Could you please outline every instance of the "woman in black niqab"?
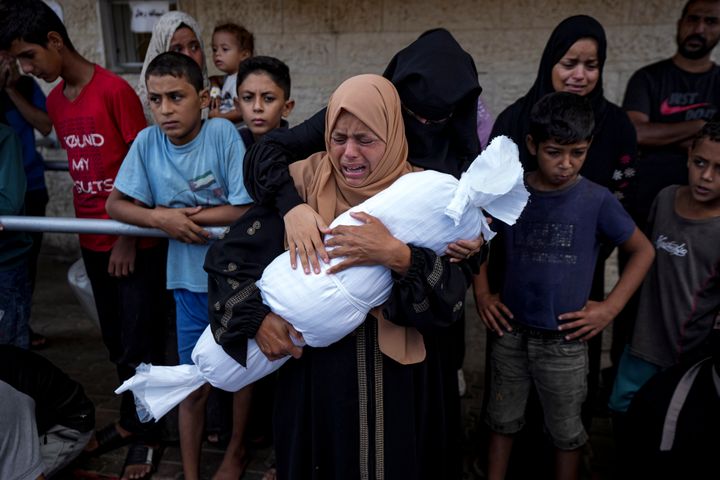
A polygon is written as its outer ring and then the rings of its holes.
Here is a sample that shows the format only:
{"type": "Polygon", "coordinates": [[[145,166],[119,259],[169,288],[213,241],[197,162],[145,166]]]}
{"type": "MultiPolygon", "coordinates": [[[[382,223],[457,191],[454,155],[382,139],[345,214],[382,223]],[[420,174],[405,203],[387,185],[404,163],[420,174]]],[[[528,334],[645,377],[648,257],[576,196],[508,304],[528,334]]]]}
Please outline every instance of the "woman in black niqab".
{"type": "Polygon", "coordinates": [[[397,89],[403,105],[403,115],[407,140],[409,145],[409,160],[413,165],[459,176],[479,153],[480,147],[476,129],[477,101],[481,88],[478,82],[476,66],[472,58],[446,29],[435,29],[423,33],[419,38],[393,57],[383,75],[393,83],[397,89]]]}

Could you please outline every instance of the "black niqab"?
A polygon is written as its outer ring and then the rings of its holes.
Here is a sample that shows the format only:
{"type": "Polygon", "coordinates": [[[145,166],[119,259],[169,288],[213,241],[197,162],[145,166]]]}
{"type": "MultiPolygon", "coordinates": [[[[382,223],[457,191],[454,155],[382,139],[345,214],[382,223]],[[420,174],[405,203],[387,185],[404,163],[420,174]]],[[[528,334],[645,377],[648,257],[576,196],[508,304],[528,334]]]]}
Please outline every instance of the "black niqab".
{"type": "Polygon", "coordinates": [[[439,120],[451,116],[450,121],[441,125],[423,124],[404,109],[403,115],[409,148],[409,160],[413,165],[458,176],[480,152],[480,144],[476,132],[477,99],[481,91],[477,76],[477,70],[473,59],[446,29],[434,29],[424,33],[416,40],[393,57],[383,75],[395,85],[405,108],[426,119],[439,120]]]}

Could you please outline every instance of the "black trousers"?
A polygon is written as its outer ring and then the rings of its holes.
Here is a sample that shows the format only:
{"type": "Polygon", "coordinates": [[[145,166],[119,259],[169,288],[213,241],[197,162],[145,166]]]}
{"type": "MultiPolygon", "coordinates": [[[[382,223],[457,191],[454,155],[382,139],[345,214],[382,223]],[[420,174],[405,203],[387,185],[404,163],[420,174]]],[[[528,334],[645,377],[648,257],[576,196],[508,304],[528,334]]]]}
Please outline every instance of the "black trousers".
{"type": "MultiPolygon", "coordinates": [[[[36,216],[45,217],[46,207],[49,199],[47,189],[40,189],[26,192],[24,200],[24,214],[28,216],[36,216]]],[[[38,259],[42,243],[43,236],[43,232],[34,232],[29,234],[32,238],[32,246],[28,258],[28,270],[31,288],[31,292],[34,292],[37,266],[38,259]]]]}
{"type": "MultiPolygon", "coordinates": [[[[108,275],[110,252],[98,252],[82,249],[82,255],[95,298],[103,341],[109,353],[109,358],[116,365],[120,383],[134,375],[136,366],[141,363],[165,364],[165,344],[168,315],[172,314],[172,298],[166,287],[167,242],[163,241],[161,245],[146,249],[137,249],[134,273],[127,277],[118,278],[108,275]]],[[[132,392],[125,392],[122,397],[119,422],[121,427],[147,440],[157,440],[159,430],[156,423],[141,423],[137,416],[132,392]]]]}

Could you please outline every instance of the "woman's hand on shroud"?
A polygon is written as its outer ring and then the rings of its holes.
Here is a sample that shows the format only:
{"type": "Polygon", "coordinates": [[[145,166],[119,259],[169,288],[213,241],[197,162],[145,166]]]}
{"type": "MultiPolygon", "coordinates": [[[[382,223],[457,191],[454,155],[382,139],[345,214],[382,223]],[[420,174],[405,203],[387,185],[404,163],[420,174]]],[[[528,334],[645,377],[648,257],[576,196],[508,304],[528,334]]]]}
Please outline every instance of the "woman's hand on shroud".
{"type": "Polygon", "coordinates": [[[322,232],[332,235],[325,243],[325,247],[333,247],[329,252],[330,258],[346,257],[343,261],[328,269],[326,273],[336,273],[353,266],[366,265],[383,265],[402,275],[406,273],[410,266],[411,260],[411,252],[408,246],[393,236],[379,219],[363,212],[350,212],[353,218],[363,221],[363,225],[355,226],[343,225],[330,229],[326,229],[322,232]]]}
{"type": "Polygon", "coordinates": [[[310,273],[310,265],[315,274],[321,273],[318,257],[322,258],[325,263],[329,263],[329,256],[324,246],[321,234],[327,227],[321,216],[306,204],[300,204],[289,211],[284,217],[285,230],[290,254],[291,267],[296,270],[298,257],[306,275],[310,273]]]}
{"type": "Polygon", "coordinates": [[[450,263],[456,263],[468,259],[473,255],[478,253],[484,244],[484,239],[481,234],[478,238],[470,240],[458,240],[448,245],[445,254],[450,257],[450,263]]]}

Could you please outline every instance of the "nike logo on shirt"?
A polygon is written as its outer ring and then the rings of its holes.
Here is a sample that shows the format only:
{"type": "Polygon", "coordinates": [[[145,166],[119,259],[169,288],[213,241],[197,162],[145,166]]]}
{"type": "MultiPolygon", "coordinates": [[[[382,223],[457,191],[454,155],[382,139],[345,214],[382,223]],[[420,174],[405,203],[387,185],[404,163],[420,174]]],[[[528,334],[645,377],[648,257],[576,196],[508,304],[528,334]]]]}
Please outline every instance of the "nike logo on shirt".
{"type": "Polygon", "coordinates": [[[702,107],[708,106],[711,104],[707,102],[684,105],[673,106],[669,105],[667,98],[661,103],[660,107],[660,111],[661,115],[667,116],[683,112],[697,108],[702,107]]]}

